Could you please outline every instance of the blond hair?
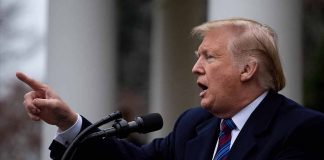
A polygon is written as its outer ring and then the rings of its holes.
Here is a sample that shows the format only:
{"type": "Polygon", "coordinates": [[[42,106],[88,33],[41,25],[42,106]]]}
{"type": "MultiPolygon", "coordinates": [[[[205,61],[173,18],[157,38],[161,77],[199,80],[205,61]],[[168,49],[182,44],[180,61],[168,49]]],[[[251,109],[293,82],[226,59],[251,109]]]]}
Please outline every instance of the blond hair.
{"type": "Polygon", "coordinates": [[[217,28],[222,27],[226,27],[234,31],[235,36],[231,40],[228,45],[228,48],[231,50],[234,57],[241,57],[236,59],[241,61],[248,57],[252,57],[256,59],[259,67],[257,71],[257,78],[262,87],[266,89],[272,89],[276,91],[279,91],[284,88],[285,84],[285,78],[279,56],[278,52],[277,41],[277,36],[274,30],[268,26],[262,24],[256,21],[248,19],[240,18],[234,18],[230,19],[211,21],[198,26],[193,29],[193,34],[203,37],[210,31],[217,28]]]}

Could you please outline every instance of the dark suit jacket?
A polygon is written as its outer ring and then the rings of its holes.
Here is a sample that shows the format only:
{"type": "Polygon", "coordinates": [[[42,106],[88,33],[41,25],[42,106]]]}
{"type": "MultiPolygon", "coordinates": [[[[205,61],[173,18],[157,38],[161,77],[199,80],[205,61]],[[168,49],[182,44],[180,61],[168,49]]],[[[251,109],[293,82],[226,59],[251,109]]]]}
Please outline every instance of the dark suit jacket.
{"type": "MultiPolygon", "coordinates": [[[[280,159],[305,159],[309,160],[319,159],[324,160],[324,120],[324,114],[303,107],[289,99],[271,90],[266,97],[251,115],[240,132],[230,151],[229,159],[234,160],[257,160],[280,159]]],[[[76,159],[91,159],[134,160],[156,160],[160,159],[167,160],[211,160],[219,131],[219,127],[220,119],[215,117],[200,107],[190,109],[183,113],[178,119],[172,132],[165,138],[156,139],[147,145],[139,146],[134,145],[126,141],[115,138],[97,139],[91,140],[80,145],[76,153],[76,159]]],[[[54,140],[50,147],[51,151],[51,157],[58,159],[64,152],[64,147],[54,140]]],[[[83,128],[91,124],[84,119],[83,128]]]]}

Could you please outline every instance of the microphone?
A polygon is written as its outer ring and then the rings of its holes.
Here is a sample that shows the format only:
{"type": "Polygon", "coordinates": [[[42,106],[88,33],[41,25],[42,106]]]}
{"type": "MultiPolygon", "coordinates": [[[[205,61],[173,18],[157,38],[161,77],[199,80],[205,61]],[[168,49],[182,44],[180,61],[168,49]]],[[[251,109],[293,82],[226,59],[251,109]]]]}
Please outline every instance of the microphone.
{"type": "Polygon", "coordinates": [[[78,135],[69,146],[65,152],[62,158],[62,160],[72,159],[73,158],[76,151],[75,149],[78,145],[91,138],[98,137],[106,137],[115,136],[119,138],[123,138],[127,137],[130,133],[134,132],[143,133],[143,134],[161,129],[163,125],[163,120],[160,114],[156,113],[152,113],[141,117],[136,117],[134,121],[128,122],[120,117],[122,117],[121,112],[117,111],[89,126],[78,135]],[[88,133],[94,130],[95,128],[107,123],[112,122],[110,121],[115,120],[115,122],[112,127],[105,130],[99,131],[88,135],[88,133]]]}
{"type": "Polygon", "coordinates": [[[93,130],[98,127],[105,124],[122,117],[122,116],[121,112],[117,111],[115,112],[114,112],[105,117],[93,124],[84,129],[72,142],[69,146],[64,153],[62,157],[62,160],[66,160],[70,157],[71,160],[74,154],[75,149],[80,142],[84,138],[86,138],[86,135],[93,130]],[[72,154],[72,156],[70,155],[72,154]],[[72,153],[71,152],[72,150],[72,153]]]}
{"type": "Polygon", "coordinates": [[[160,114],[156,113],[153,113],[139,117],[136,117],[134,121],[128,122],[126,120],[122,119],[117,119],[115,123],[111,128],[90,134],[82,141],[84,141],[90,138],[99,137],[108,137],[115,136],[119,138],[124,138],[128,136],[131,133],[135,132],[143,134],[155,131],[161,129],[163,126],[163,120],[160,114]]]}

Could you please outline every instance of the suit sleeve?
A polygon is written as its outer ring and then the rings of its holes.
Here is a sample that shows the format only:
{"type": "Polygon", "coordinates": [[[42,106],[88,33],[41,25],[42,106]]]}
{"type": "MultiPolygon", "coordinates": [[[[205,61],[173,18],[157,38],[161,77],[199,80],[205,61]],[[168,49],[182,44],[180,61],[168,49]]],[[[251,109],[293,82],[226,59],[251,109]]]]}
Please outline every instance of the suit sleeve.
{"type": "MultiPolygon", "coordinates": [[[[135,160],[152,160],[156,159],[157,160],[161,158],[160,152],[162,153],[163,148],[169,148],[164,145],[168,145],[168,143],[164,143],[170,138],[165,138],[155,139],[154,141],[147,145],[142,146],[138,146],[127,141],[123,139],[119,139],[115,137],[106,138],[105,139],[99,138],[93,138],[77,146],[76,152],[73,158],[78,160],[95,159],[102,159],[103,157],[107,157],[107,159],[120,160],[126,160],[130,159],[135,160]]],[[[60,160],[67,148],[63,145],[57,141],[53,140],[49,148],[51,152],[50,157],[54,160],[60,160]]],[[[81,131],[91,125],[89,121],[82,116],[82,126],[81,131]]],[[[95,130],[99,132],[99,129],[95,130]]]]}
{"type": "MultiPolygon", "coordinates": [[[[178,119],[176,123],[172,132],[164,138],[158,138],[154,139],[151,143],[145,145],[139,146],[131,143],[126,140],[114,137],[102,139],[103,138],[94,138],[87,141],[78,146],[74,159],[80,160],[91,159],[102,159],[103,157],[107,157],[107,159],[118,160],[167,160],[182,159],[183,155],[183,151],[186,141],[192,137],[191,132],[195,129],[196,123],[200,122],[202,118],[198,118],[200,114],[200,110],[194,109],[196,110],[188,110],[181,115],[178,119]]],[[[53,141],[50,147],[52,159],[61,159],[66,149],[63,145],[55,141],[53,141]]],[[[91,123],[83,117],[82,122],[83,122],[81,131],[88,127],[91,123]]]]}
{"type": "Polygon", "coordinates": [[[281,159],[279,160],[288,159],[293,159],[306,160],[310,159],[315,160],[323,160],[324,158],[324,153],[322,147],[324,143],[324,117],[322,116],[316,116],[318,117],[313,117],[305,121],[298,127],[294,130],[292,135],[288,138],[283,149],[276,159],[281,159]]]}

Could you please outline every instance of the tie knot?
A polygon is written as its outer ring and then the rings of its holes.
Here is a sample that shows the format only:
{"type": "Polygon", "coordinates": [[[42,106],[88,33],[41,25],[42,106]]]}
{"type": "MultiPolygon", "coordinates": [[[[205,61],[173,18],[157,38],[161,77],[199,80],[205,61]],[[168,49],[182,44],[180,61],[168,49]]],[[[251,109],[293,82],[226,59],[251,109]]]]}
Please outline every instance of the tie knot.
{"type": "Polygon", "coordinates": [[[223,119],[222,123],[221,124],[221,131],[226,132],[230,132],[234,129],[236,129],[236,125],[235,124],[232,120],[233,119],[229,118],[227,119],[223,119]]]}

